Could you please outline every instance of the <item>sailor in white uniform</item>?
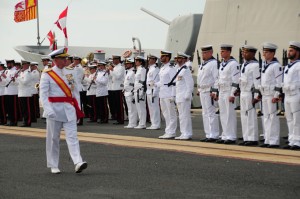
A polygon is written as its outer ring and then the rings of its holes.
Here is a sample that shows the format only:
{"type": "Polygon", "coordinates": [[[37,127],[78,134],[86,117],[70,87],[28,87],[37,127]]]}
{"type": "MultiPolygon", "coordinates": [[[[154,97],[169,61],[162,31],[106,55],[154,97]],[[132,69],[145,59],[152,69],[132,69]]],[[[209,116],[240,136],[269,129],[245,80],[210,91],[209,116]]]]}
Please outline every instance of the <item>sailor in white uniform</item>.
{"type": "Polygon", "coordinates": [[[219,135],[219,122],[217,114],[216,114],[214,102],[211,97],[210,94],[211,89],[215,83],[218,75],[218,65],[217,61],[213,56],[213,48],[211,45],[201,46],[202,53],[202,57],[203,61],[199,66],[197,78],[198,95],[200,95],[200,99],[202,107],[202,111],[204,128],[205,136],[207,138],[200,140],[203,142],[214,142],[218,139],[219,135]]]}
{"type": "Polygon", "coordinates": [[[256,112],[255,105],[258,101],[258,93],[254,91],[257,90],[260,83],[260,76],[259,63],[255,58],[255,54],[258,49],[254,47],[249,45],[244,45],[243,53],[245,61],[241,67],[240,88],[241,92],[240,97],[241,112],[240,110],[243,138],[243,142],[238,145],[251,146],[258,145],[258,125],[257,116],[256,112]]]}
{"type": "Polygon", "coordinates": [[[138,126],[134,127],[136,129],[145,129],[146,127],[146,119],[147,115],[146,108],[146,98],[145,94],[146,78],[146,70],[144,66],[145,62],[145,58],[141,56],[137,56],[135,59],[136,74],[135,75],[134,89],[135,103],[139,119],[139,123],[138,126]]]}
{"type": "Polygon", "coordinates": [[[48,56],[42,56],[41,58],[43,66],[43,69],[47,69],[52,67],[49,67],[50,57],[48,56]]]}
{"type": "Polygon", "coordinates": [[[4,94],[6,82],[5,80],[6,78],[6,73],[5,75],[6,69],[6,68],[5,64],[0,61],[0,125],[5,125],[7,122],[6,114],[5,101],[5,96],[4,94]]]}
{"type": "Polygon", "coordinates": [[[159,82],[159,68],[156,63],[158,58],[154,55],[149,54],[151,55],[148,55],[148,60],[149,70],[147,74],[147,92],[146,90],[147,98],[147,102],[150,115],[151,125],[152,126],[145,128],[155,130],[160,129],[161,121],[159,99],[158,94],[159,96],[159,88],[154,86],[154,82],[155,83],[159,82]]]}
{"type": "Polygon", "coordinates": [[[47,119],[46,156],[47,154],[47,167],[51,168],[51,172],[55,174],[60,173],[59,166],[59,143],[61,130],[63,127],[66,135],[66,141],[68,146],[69,152],[75,166],[75,172],[78,173],[87,168],[87,163],[82,160],[80,153],[79,142],[77,136],[77,127],[76,122],[78,118],[83,117],[83,114],[78,106],[79,94],[76,71],[71,68],[65,68],[67,55],[65,47],[52,52],[49,56],[54,60],[55,66],[50,69],[45,70],[42,75],[40,85],[40,98],[44,108],[44,115],[47,119]]]}
{"type": "Polygon", "coordinates": [[[135,74],[134,63],[134,59],[128,58],[125,61],[126,73],[124,83],[124,94],[128,109],[128,119],[129,121],[127,126],[124,126],[124,128],[133,128],[137,126],[138,117],[137,108],[135,104],[136,103],[135,100],[133,90],[134,90],[135,74]]]}
{"type": "Polygon", "coordinates": [[[284,100],[285,108],[285,113],[289,132],[288,137],[289,144],[283,148],[287,149],[298,150],[300,149],[300,42],[292,41],[289,43],[288,56],[289,60],[290,58],[290,63],[285,67],[283,75],[284,77],[282,90],[285,95],[285,102],[284,100]]]}
{"type": "Polygon", "coordinates": [[[165,131],[164,135],[160,136],[159,135],[159,139],[170,139],[175,138],[176,134],[177,124],[177,117],[175,103],[175,89],[174,84],[170,84],[172,79],[175,75],[176,71],[172,65],[170,64],[170,60],[172,56],[172,53],[168,51],[161,51],[161,58],[162,66],[159,73],[159,82],[153,84],[161,90],[159,90],[159,94],[161,109],[162,113],[165,119],[166,125],[165,131]]]}
{"type": "Polygon", "coordinates": [[[177,55],[177,59],[179,68],[177,69],[175,81],[176,85],[176,102],[179,115],[179,120],[181,136],[175,137],[175,139],[180,140],[187,140],[192,139],[193,131],[192,133],[192,128],[191,111],[190,113],[192,96],[194,85],[194,83],[190,68],[185,65],[186,61],[188,57],[186,54],[182,53],[178,53],[177,55]]]}
{"type": "Polygon", "coordinates": [[[32,79],[30,87],[32,96],[32,100],[31,105],[32,103],[32,108],[33,110],[31,111],[32,115],[31,120],[32,118],[32,122],[37,122],[37,118],[40,118],[40,114],[39,99],[39,89],[40,77],[41,75],[39,70],[38,69],[38,63],[36,62],[31,62],[30,65],[31,77],[32,79]]]}
{"type": "Polygon", "coordinates": [[[278,61],[276,57],[275,59],[275,54],[277,47],[275,44],[267,42],[263,44],[263,55],[266,60],[262,63],[261,74],[261,82],[259,88],[262,95],[263,118],[264,138],[265,139],[264,144],[260,145],[262,147],[275,148],[279,148],[280,138],[280,123],[279,118],[277,115],[277,108],[276,104],[279,100],[279,97],[282,84],[282,73],[283,73],[281,64],[278,61]]]}
{"type": "Polygon", "coordinates": [[[90,74],[87,78],[87,76],[84,76],[84,78],[88,84],[89,86],[87,90],[86,95],[88,102],[89,108],[89,112],[87,113],[90,118],[89,122],[88,120],[87,122],[91,123],[93,122],[97,122],[98,117],[97,119],[96,98],[96,92],[97,86],[94,80],[95,78],[96,80],[98,72],[96,72],[97,68],[97,65],[93,64],[88,66],[90,70],[90,74]]]}
{"type": "MultiPolygon", "coordinates": [[[[232,45],[228,44],[221,44],[221,50],[220,54],[223,61],[220,63],[219,72],[218,78],[215,84],[215,88],[217,88],[220,96],[216,96],[218,99],[219,108],[220,112],[220,118],[222,129],[221,139],[217,141],[217,143],[232,144],[236,143],[237,133],[237,121],[234,102],[235,100],[234,94],[237,89],[236,87],[232,87],[232,84],[238,85],[240,76],[239,65],[237,61],[231,55],[232,45]]],[[[213,94],[216,95],[216,93],[213,94]]]]}

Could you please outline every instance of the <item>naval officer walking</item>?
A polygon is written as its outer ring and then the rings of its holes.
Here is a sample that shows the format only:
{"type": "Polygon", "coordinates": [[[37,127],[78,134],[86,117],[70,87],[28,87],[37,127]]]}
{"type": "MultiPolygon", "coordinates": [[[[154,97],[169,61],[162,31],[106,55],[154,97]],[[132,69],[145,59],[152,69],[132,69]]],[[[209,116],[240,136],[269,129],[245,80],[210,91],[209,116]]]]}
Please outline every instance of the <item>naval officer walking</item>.
{"type": "Polygon", "coordinates": [[[69,152],[75,166],[75,172],[78,173],[87,168],[87,163],[82,160],[80,153],[79,142],[77,136],[77,126],[76,121],[84,116],[78,105],[79,95],[78,84],[76,75],[76,71],[71,68],[66,68],[66,59],[67,55],[65,47],[52,52],[49,56],[54,60],[55,66],[50,69],[45,70],[42,75],[40,85],[40,97],[44,110],[44,115],[47,119],[46,156],[47,154],[47,167],[51,169],[51,173],[57,174],[60,173],[59,166],[59,142],[61,129],[64,128],[69,152]]]}

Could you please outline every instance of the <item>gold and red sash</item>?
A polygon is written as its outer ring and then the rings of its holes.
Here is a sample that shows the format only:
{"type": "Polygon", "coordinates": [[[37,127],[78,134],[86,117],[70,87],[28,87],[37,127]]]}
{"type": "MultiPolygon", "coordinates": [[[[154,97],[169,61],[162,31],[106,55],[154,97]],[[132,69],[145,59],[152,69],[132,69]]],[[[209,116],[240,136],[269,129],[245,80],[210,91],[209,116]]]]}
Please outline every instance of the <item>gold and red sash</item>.
{"type": "Polygon", "coordinates": [[[49,102],[57,103],[61,103],[64,102],[69,103],[75,107],[77,119],[83,118],[84,117],[84,113],[80,110],[77,100],[72,95],[71,89],[68,86],[61,77],[56,74],[53,70],[47,72],[50,77],[52,78],[65,94],[67,96],[65,97],[50,97],[48,98],[49,102]]]}

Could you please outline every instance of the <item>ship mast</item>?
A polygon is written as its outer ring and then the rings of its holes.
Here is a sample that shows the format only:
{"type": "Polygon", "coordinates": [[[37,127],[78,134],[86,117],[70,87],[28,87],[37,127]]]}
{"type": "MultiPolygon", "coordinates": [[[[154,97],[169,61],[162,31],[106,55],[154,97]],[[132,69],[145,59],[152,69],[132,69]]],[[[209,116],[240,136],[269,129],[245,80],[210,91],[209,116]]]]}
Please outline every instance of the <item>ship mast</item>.
{"type": "Polygon", "coordinates": [[[36,15],[37,13],[37,38],[38,42],[37,43],[38,47],[38,51],[41,45],[40,39],[39,24],[39,13],[38,0],[36,0],[36,8],[37,6],[36,13],[37,11],[36,15]]]}

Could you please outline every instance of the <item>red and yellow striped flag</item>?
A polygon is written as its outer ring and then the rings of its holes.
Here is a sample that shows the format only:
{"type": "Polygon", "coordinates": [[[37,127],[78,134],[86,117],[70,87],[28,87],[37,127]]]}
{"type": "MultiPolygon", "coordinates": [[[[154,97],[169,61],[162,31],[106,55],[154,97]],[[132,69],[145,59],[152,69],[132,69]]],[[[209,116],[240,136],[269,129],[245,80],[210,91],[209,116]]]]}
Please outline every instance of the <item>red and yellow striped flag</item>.
{"type": "Polygon", "coordinates": [[[15,5],[14,19],[16,23],[26,21],[34,19],[38,18],[37,17],[37,0],[23,0],[15,5]]]}

